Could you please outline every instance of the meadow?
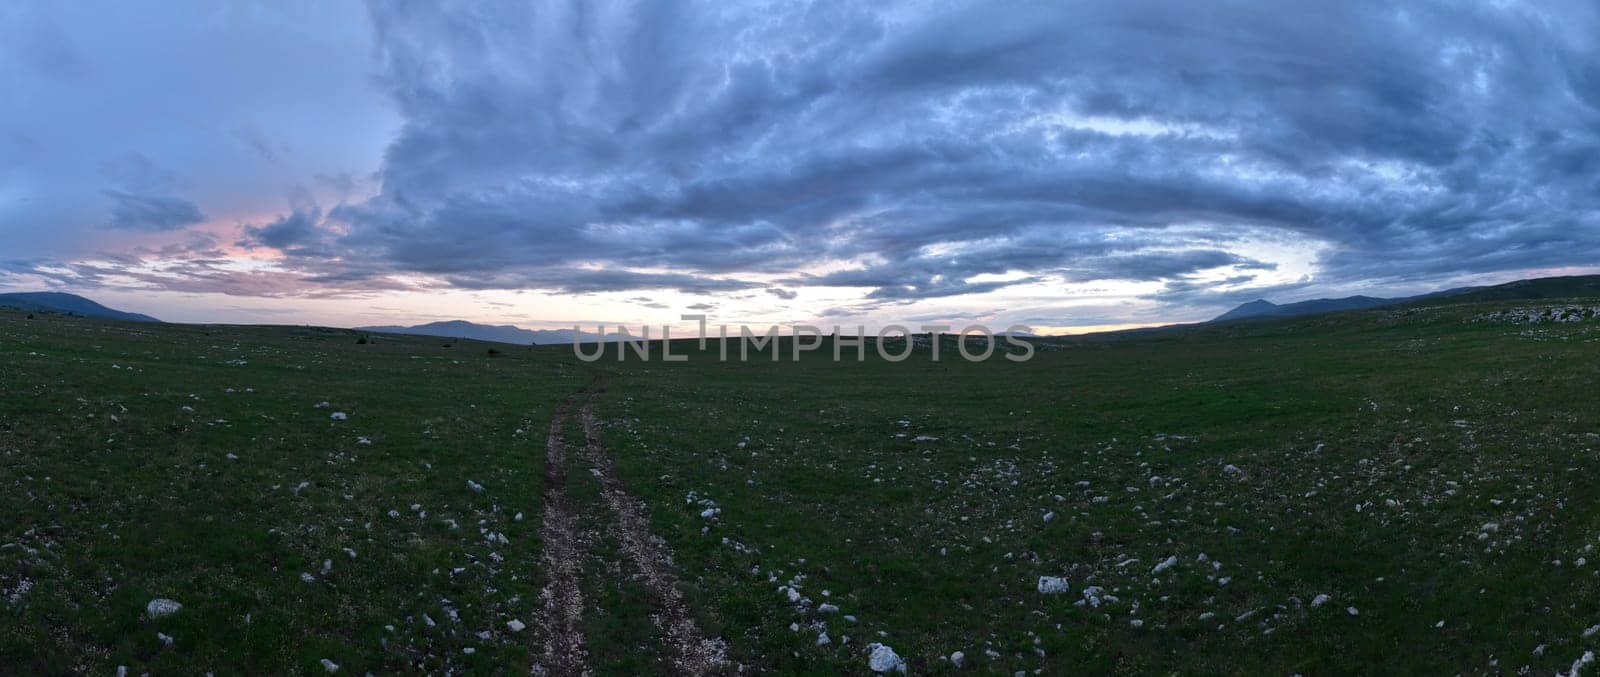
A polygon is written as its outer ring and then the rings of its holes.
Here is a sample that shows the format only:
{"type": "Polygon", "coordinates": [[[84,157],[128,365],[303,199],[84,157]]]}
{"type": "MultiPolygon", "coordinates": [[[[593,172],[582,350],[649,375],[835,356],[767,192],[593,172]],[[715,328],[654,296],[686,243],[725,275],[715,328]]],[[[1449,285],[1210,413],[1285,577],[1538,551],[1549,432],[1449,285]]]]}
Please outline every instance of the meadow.
{"type": "Polygon", "coordinates": [[[720,362],[687,340],[673,346],[688,362],[578,361],[569,346],[524,347],[313,328],[135,324],[0,311],[0,667],[26,673],[429,672],[478,673],[869,672],[1289,674],[1569,672],[1600,642],[1600,399],[1600,324],[1596,307],[1551,301],[1493,301],[1394,308],[1143,333],[1037,340],[1033,360],[968,362],[947,357],[833,362],[829,346],[798,361],[720,362]],[[174,613],[150,607],[157,598],[182,604],[174,613]]]}

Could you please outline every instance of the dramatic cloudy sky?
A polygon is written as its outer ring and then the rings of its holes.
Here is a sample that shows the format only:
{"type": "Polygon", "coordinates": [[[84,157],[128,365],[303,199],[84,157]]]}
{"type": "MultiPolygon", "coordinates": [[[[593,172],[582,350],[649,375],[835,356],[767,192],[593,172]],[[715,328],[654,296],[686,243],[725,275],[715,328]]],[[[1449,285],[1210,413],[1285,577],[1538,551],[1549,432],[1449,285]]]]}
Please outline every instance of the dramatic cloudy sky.
{"type": "Polygon", "coordinates": [[[366,324],[455,318],[545,326],[595,321],[660,323],[697,310],[723,321],[840,323],[980,321],[1054,331],[1201,319],[1258,296],[1283,301],[1343,293],[1396,293],[1596,268],[1600,252],[1600,8],[1593,0],[990,2],[293,3],[5,2],[0,15],[0,289],[64,289],[172,320],[366,324]]]}

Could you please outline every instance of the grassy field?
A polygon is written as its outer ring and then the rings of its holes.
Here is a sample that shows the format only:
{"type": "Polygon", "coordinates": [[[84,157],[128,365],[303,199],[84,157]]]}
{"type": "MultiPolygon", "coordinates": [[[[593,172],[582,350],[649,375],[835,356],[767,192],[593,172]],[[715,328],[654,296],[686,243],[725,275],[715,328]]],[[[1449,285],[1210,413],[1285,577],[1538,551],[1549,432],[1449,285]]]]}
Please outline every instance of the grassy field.
{"type": "Polygon", "coordinates": [[[1550,302],[1499,301],[1370,311],[1147,334],[1044,341],[1029,363],[927,359],[833,363],[827,348],[800,362],[721,363],[682,344],[688,363],[578,362],[567,347],[527,348],[318,329],[144,325],[0,312],[0,632],[0,665],[12,672],[323,672],[325,658],[344,672],[522,672],[550,665],[544,590],[557,589],[542,541],[552,490],[569,517],[585,667],[602,674],[681,671],[685,635],[716,644],[726,672],[867,673],[871,643],[891,647],[912,673],[970,671],[986,673],[1489,673],[1566,671],[1600,640],[1600,320],[1551,321],[1550,302]],[[155,597],[182,602],[182,611],[153,620],[145,607],[155,597]],[[1065,592],[1041,593],[1040,577],[1063,578],[1065,592]]]}

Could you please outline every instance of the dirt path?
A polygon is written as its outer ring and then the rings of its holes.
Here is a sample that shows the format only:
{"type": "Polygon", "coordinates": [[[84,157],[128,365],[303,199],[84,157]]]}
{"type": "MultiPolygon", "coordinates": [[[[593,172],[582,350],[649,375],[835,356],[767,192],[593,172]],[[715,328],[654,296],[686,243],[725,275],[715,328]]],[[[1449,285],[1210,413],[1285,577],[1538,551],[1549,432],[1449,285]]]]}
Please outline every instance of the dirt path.
{"type": "Polygon", "coordinates": [[[628,494],[618,478],[609,455],[600,439],[592,395],[582,408],[581,419],[585,437],[586,459],[597,469],[603,499],[617,520],[615,526],[620,536],[622,549],[642,573],[644,584],[657,607],[651,618],[672,654],[675,669],[683,674],[702,675],[722,671],[727,667],[725,642],[719,638],[709,639],[702,634],[678,586],[670,548],[667,543],[650,532],[648,513],[643,503],[628,494]]]}
{"type": "Polygon", "coordinates": [[[566,415],[573,400],[569,398],[554,411],[546,443],[547,461],[543,517],[540,534],[543,546],[541,559],[550,582],[540,592],[542,606],[538,623],[544,638],[543,663],[533,671],[563,676],[584,674],[586,659],[582,622],[585,607],[581,587],[582,563],[585,558],[585,548],[566,497],[566,449],[561,435],[566,415]]]}
{"type": "Polygon", "coordinates": [[[655,608],[650,618],[671,655],[675,673],[705,675],[727,670],[724,640],[704,637],[679,589],[669,545],[650,532],[648,512],[643,503],[629,495],[618,478],[611,459],[600,438],[593,400],[597,390],[573,395],[554,411],[546,443],[546,479],[541,537],[543,545],[541,561],[550,580],[540,593],[541,607],[537,625],[544,639],[542,661],[533,672],[563,676],[588,674],[583,622],[586,608],[582,588],[584,563],[590,556],[590,541],[579,527],[567,490],[567,446],[561,432],[574,401],[585,397],[580,416],[585,439],[584,459],[595,469],[601,495],[624,554],[641,573],[641,578],[655,608]]]}

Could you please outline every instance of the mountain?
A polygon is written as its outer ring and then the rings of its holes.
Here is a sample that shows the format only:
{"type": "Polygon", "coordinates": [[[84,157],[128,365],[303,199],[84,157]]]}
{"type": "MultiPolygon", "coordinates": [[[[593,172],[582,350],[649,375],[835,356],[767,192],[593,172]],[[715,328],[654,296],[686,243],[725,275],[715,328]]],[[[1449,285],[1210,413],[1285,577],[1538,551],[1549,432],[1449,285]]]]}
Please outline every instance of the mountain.
{"type": "Polygon", "coordinates": [[[1241,305],[1215,318],[1210,322],[1218,322],[1258,318],[1289,317],[1341,311],[1356,310],[1403,304],[1450,304],[1492,301],[1558,299],[1600,297],[1600,275],[1541,278],[1522,280],[1487,287],[1465,287],[1400,298],[1381,298],[1365,296],[1356,296],[1334,299],[1317,299],[1281,305],[1258,299],[1241,305]]]}
{"type": "Polygon", "coordinates": [[[1263,317],[1272,316],[1281,306],[1263,299],[1258,299],[1240,305],[1212,319],[1211,322],[1217,322],[1257,317],[1263,317]]]}
{"type": "MultiPolygon", "coordinates": [[[[467,339],[523,345],[536,345],[571,344],[574,339],[574,331],[569,329],[549,330],[530,330],[511,325],[484,325],[465,321],[455,320],[429,323],[415,326],[376,326],[356,327],[360,331],[467,339]]],[[[603,338],[594,333],[581,332],[581,342],[610,341],[618,340],[615,334],[608,334],[603,338]]]]}
{"type": "Polygon", "coordinates": [[[1404,302],[1410,298],[1396,299],[1380,298],[1364,296],[1353,296],[1337,299],[1317,299],[1282,305],[1259,299],[1239,306],[1213,319],[1214,322],[1270,317],[1288,317],[1340,311],[1365,309],[1404,302]]]}
{"type": "Polygon", "coordinates": [[[146,315],[115,310],[78,295],[56,292],[28,292],[24,293],[0,293],[0,307],[11,308],[24,311],[58,313],[87,317],[142,322],[160,322],[156,318],[146,315]]]}

